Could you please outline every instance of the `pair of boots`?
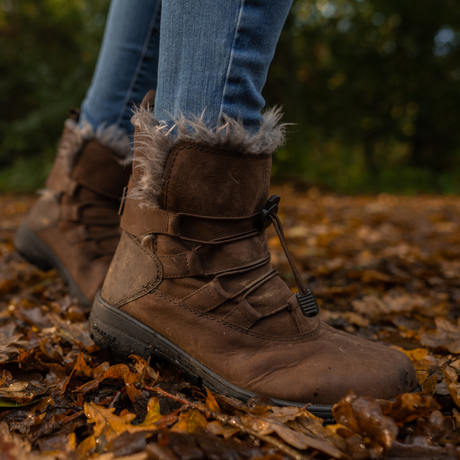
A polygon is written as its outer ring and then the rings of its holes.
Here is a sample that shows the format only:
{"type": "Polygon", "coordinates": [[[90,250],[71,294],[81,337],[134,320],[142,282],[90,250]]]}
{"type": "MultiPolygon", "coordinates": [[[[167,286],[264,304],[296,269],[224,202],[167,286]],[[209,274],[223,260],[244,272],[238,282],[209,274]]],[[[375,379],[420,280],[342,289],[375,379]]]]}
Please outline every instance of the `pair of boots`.
{"type": "MultiPolygon", "coordinates": [[[[273,148],[283,137],[276,112],[267,114],[258,136],[251,136],[234,120],[219,129],[210,131],[198,121],[179,123],[174,138],[158,125],[151,111],[154,95],[149,92],[133,120],[136,129],[133,171],[120,206],[121,224],[117,213],[123,188],[128,181],[129,169],[121,165],[117,151],[92,137],[76,145],[67,164],[58,158],[47,182],[47,190],[18,231],[15,244],[19,252],[40,267],[55,267],[83,302],[95,299],[90,318],[91,333],[95,343],[124,359],[133,353],[148,358],[151,354],[167,359],[208,387],[224,394],[246,400],[257,394],[269,397],[277,404],[312,404],[309,409],[318,415],[330,416],[330,406],[350,391],[375,398],[389,399],[416,388],[416,375],[410,360],[398,351],[333,329],[316,318],[317,306],[313,296],[302,284],[285,244],[281,224],[276,214],[279,197],[269,198],[269,182],[273,148]],[[271,266],[265,229],[270,223],[275,226],[296,277],[299,293],[294,295],[271,266]]],[[[64,134],[64,146],[70,136],[77,136],[77,128],[64,134]]]]}

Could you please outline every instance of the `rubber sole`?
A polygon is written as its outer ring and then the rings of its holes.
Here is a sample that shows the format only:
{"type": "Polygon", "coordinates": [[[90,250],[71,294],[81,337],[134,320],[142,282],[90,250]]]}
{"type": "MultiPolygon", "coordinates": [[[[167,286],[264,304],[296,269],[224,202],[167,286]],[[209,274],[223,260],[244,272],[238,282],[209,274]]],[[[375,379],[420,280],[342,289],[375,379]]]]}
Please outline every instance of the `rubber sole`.
{"type": "MultiPolygon", "coordinates": [[[[233,384],[220,376],[149,327],[129,315],[107,303],[101,296],[99,291],[95,299],[89,320],[90,336],[99,347],[108,351],[120,359],[125,360],[132,354],[140,356],[147,360],[150,356],[154,356],[170,362],[188,376],[191,383],[197,386],[204,386],[220,394],[238,399],[245,402],[257,395],[233,384]]],[[[334,421],[332,414],[332,406],[324,405],[309,405],[308,411],[330,423],[334,421]]],[[[305,407],[304,403],[298,403],[274,398],[270,398],[276,405],[285,406],[305,407]]]]}
{"type": "Polygon", "coordinates": [[[82,292],[76,283],[72,276],[63,263],[50,247],[45,244],[34,232],[29,229],[26,225],[22,224],[19,228],[15,235],[14,241],[14,245],[17,252],[28,261],[43,271],[47,271],[51,269],[56,269],[59,275],[69,287],[70,292],[77,297],[80,303],[88,307],[93,304],[82,292]]]}

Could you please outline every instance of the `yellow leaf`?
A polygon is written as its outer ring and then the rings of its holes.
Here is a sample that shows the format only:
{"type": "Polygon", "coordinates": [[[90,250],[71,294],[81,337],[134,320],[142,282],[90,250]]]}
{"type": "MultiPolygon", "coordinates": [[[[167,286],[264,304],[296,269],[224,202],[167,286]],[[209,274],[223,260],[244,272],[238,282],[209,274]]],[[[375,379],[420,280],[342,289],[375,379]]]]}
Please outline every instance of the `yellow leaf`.
{"type": "Polygon", "coordinates": [[[156,422],[162,418],[162,416],[160,412],[160,405],[158,400],[156,397],[152,397],[149,401],[147,405],[147,414],[143,422],[144,423],[142,423],[136,426],[148,427],[152,425],[156,422]]]}
{"type": "Polygon", "coordinates": [[[207,394],[206,403],[206,407],[212,411],[215,412],[220,412],[220,408],[214,396],[211,391],[207,388],[206,387],[207,394]]]}
{"type": "Polygon", "coordinates": [[[430,366],[437,365],[437,361],[435,357],[430,355],[428,350],[423,348],[419,348],[411,350],[404,350],[403,348],[396,346],[391,347],[394,348],[402,352],[408,356],[411,360],[416,370],[429,370],[430,366]]]}
{"type": "Polygon", "coordinates": [[[205,429],[207,424],[206,418],[199,412],[194,410],[190,410],[190,411],[180,414],[178,422],[170,430],[177,433],[190,433],[199,432],[205,429]]]}
{"type": "Polygon", "coordinates": [[[132,426],[130,423],[137,415],[129,413],[123,416],[118,416],[114,414],[115,408],[108,409],[98,406],[92,402],[89,404],[85,402],[84,411],[89,423],[95,423],[94,430],[94,436],[97,438],[103,434],[108,442],[125,431],[131,431],[131,429],[136,427],[132,426]]]}
{"type": "Polygon", "coordinates": [[[78,448],[76,454],[76,458],[79,460],[86,460],[93,453],[96,448],[96,439],[94,435],[91,435],[82,441],[78,446],[78,448]]]}
{"type": "Polygon", "coordinates": [[[76,437],[75,433],[71,433],[67,436],[68,446],[68,450],[71,451],[75,450],[76,446],[76,437]]]}

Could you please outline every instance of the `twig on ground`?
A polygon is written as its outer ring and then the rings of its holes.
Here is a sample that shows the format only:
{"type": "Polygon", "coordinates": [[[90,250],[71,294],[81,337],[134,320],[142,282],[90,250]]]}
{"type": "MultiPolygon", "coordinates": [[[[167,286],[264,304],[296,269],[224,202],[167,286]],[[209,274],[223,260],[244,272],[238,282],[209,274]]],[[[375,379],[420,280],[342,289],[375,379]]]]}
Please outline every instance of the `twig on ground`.
{"type": "Polygon", "coordinates": [[[237,416],[229,416],[224,414],[220,414],[211,410],[201,403],[196,403],[189,401],[185,398],[173,395],[158,387],[148,387],[143,387],[147,390],[153,391],[163,396],[174,400],[201,412],[207,414],[214,419],[222,423],[236,427],[244,433],[251,435],[275,447],[280,451],[293,458],[296,460],[310,460],[310,457],[304,455],[290,447],[281,441],[271,436],[259,434],[257,431],[245,426],[237,416]]]}

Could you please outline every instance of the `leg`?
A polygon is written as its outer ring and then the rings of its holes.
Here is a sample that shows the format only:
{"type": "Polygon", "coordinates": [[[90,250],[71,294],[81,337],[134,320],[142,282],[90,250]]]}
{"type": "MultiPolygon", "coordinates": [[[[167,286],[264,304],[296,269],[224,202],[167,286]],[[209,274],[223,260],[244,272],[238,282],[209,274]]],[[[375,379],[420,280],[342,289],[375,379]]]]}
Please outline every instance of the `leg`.
{"type": "Polygon", "coordinates": [[[42,269],[56,268],[82,303],[89,305],[101,286],[120,238],[118,208],[123,189],[127,184],[131,170],[131,166],[124,166],[124,161],[130,152],[128,137],[132,132],[130,105],[141,101],[146,91],[156,84],[159,33],[160,1],[124,0],[114,0],[111,5],[102,47],[93,81],[83,104],[83,111],[78,123],[78,113],[66,122],[57,158],[47,181],[45,193],[25,219],[15,238],[15,246],[24,257],[42,269]]]}
{"type": "Polygon", "coordinates": [[[162,16],[158,84],[155,106],[155,114],[158,120],[172,124],[171,116],[177,119],[181,112],[187,116],[191,114],[200,116],[204,110],[205,125],[212,126],[222,119],[223,114],[235,119],[241,118],[246,128],[258,127],[262,119],[260,112],[265,103],[261,93],[280,33],[293,0],[229,0],[221,2],[212,0],[196,1],[168,0],[163,3],[162,16]]]}
{"type": "MultiPolygon", "coordinates": [[[[149,93],[132,120],[136,127],[134,165],[128,197],[122,212],[122,238],[102,289],[95,300],[90,320],[94,342],[124,358],[133,352],[147,358],[152,354],[167,358],[210,388],[238,398],[248,399],[257,394],[268,396],[279,404],[334,404],[351,390],[361,396],[390,399],[417,386],[416,375],[410,360],[400,352],[332,329],[317,318],[318,308],[313,295],[305,286],[290,256],[277,212],[279,197],[269,197],[270,171],[273,150],[284,139],[277,112],[259,113],[264,103],[260,93],[289,4],[289,0],[230,0],[223,2],[207,0],[165,0],[162,17],[158,91],[154,116],[151,111],[149,93]],[[270,223],[274,225],[292,268],[299,292],[293,294],[271,265],[265,229],[270,223]]],[[[309,410],[323,416],[332,416],[330,407],[312,405],[309,410]]]]}
{"type": "Polygon", "coordinates": [[[111,4],[101,49],[93,79],[82,106],[82,123],[89,122],[95,132],[100,125],[113,126],[131,135],[133,130],[131,122],[132,112],[132,107],[139,104],[149,89],[156,88],[157,82],[160,21],[161,0],[148,1],[142,0],[113,0],[111,4]]]}

